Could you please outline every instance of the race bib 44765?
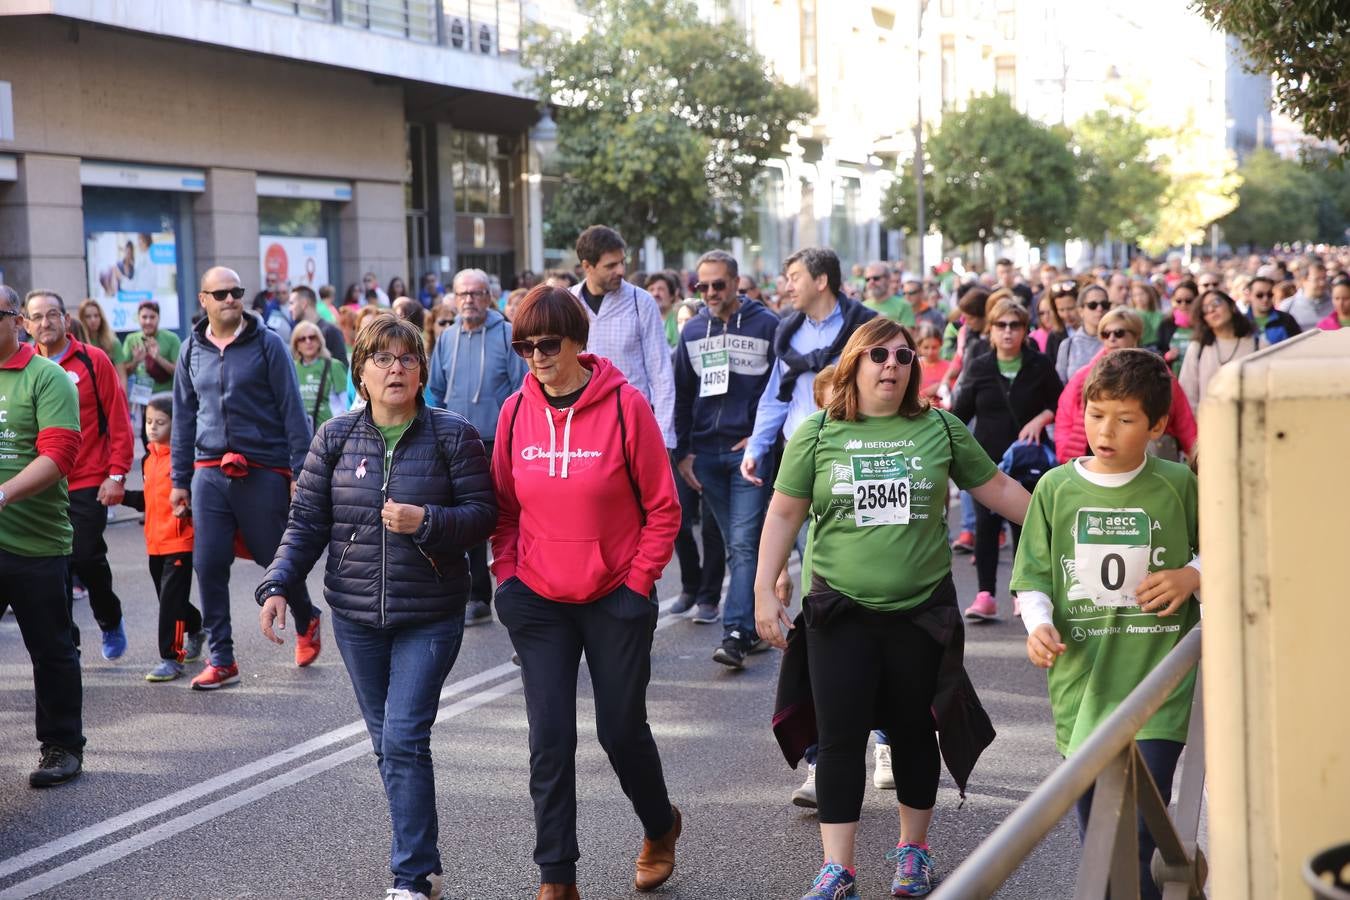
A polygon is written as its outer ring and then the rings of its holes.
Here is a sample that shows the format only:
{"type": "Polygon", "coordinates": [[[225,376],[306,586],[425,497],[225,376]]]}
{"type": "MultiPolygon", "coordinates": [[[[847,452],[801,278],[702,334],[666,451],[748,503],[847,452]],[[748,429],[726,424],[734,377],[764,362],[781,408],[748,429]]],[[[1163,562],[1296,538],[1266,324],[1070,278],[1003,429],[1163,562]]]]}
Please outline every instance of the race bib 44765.
{"type": "Polygon", "coordinates": [[[1152,520],[1142,509],[1132,508],[1121,509],[1081,508],[1077,514],[1075,533],[1075,565],[1078,582],[1096,605],[1108,607],[1127,607],[1136,605],[1135,591],[1149,571],[1152,520]]]}

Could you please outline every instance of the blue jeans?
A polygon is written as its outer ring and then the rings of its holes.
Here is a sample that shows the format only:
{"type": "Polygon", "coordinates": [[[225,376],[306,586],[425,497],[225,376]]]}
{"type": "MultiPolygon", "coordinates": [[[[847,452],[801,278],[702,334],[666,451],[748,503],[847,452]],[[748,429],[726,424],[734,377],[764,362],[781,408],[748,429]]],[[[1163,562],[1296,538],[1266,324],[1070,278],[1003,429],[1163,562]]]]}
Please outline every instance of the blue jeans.
{"type": "MultiPolygon", "coordinates": [[[[265,568],[271,563],[286,527],[290,501],[289,482],[282,474],[265,469],[250,469],[246,477],[230,478],[214,467],[196,469],[191,480],[191,502],[194,531],[193,563],[198,585],[204,624],[208,634],[211,664],[226,667],[235,662],[230,613],[229,578],[235,557],[234,538],[239,533],[254,561],[265,568]]],[[[303,634],[309,626],[314,609],[303,583],[287,597],[295,634],[303,634]]]]}
{"type": "Polygon", "coordinates": [[[424,624],[384,629],[356,624],[337,614],[332,615],[334,636],[347,669],[374,748],[389,807],[393,831],[390,867],[397,887],[430,895],[429,874],[443,871],[438,850],[438,827],[430,739],[443,685],[459,652],[464,628],[462,612],[452,617],[424,624]]]}
{"type": "Polygon", "coordinates": [[[974,534],[977,524],[976,503],[969,492],[964,490],[960,492],[961,520],[961,531],[974,534]]]}
{"type": "Polygon", "coordinates": [[[724,640],[735,630],[744,640],[753,640],[756,633],[754,610],[754,585],[762,526],[772,488],[772,472],[763,473],[763,485],[757,487],[739,474],[744,452],[696,450],[693,467],[696,478],[703,486],[703,495],[716,520],[724,540],[730,580],[722,615],[724,640]]]}
{"type": "MultiPolygon", "coordinates": [[[[1144,739],[1136,742],[1142,758],[1160,793],[1164,806],[1170,804],[1175,770],[1185,745],[1179,742],[1159,739],[1144,739]]],[[[1161,900],[1161,894],[1151,874],[1151,862],[1156,846],[1140,814],[1137,825],[1139,862],[1140,894],[1141,900],[1161,900]]],[[[1094,790],[1090,788],[1076,803],[1079,826],[1080,843],[1085,839],[1094,790]]]]}

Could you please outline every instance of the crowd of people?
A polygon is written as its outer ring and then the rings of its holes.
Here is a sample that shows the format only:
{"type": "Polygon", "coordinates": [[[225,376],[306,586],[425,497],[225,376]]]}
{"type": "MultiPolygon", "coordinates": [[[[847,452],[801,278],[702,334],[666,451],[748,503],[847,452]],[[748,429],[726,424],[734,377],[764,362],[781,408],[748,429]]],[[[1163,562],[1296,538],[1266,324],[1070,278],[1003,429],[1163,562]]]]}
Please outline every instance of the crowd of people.
{"type": "MultiPolygon", "coordinates": [[[[875,732],[875,787],[895,791],[900,814],[891,895],[925,896],[935,876],[928,836],[943,762],[962,791],[996,732],[963,665],[964,624],[997,620],[1000,549],[1011,542],[1011,613],[1026,625],[1028,660],[1046,669],[1059,753],[1069,755],[1199,619],[1195,414],[1219,368],[1307,330],[1350,327],[1350,254],[1153,261],[1137,255],[1126,269],[1071,272],[1046,263],[1026,273],[1004,258],[985,276],[947,262],[922,275],[883,261],[853,268],[850,278],[830,248],[801,248],[766,282],[722,249],[705,252],[688,272],[627,273],[627,244],[611,227],[591,226],[576,240],[577,270],[520,275],[508,291],[481,269],[385,289],[372,272],[342,296],[270,280],[251,300],[237,272],[217,266],[202,273],[196,318],[184,339],[159,327],[159,307],[142,303],[138,330],[119,341],[93,299],[72,309],[52,290],[0,294],[0,570],[28,587],[6,595],[33,661],[39,761],[29,783],[44,788],[72,780],[83,768],[81,657],[72,604],[87,597],[107,660],[123,657],[129,642],[103,539],[111,506],[143,511],[148,565],[161,602],[150,682],[172,682],[205,657],[190,687],[208,692],[239,684],[228,593],[235,558],[266,567],[256,591],[262,633],[278,644],[289,620],[298,667],[318,659],[327,620],[372,740],[392,819],[393,899],[438,897],[442,882],[430,740],[440,692],[471,624],[499,621],[509,633],[524,682],[541,899],[576,899],[576,689],[582,657],[591,671],[599,739],[644,831],[632,883],[647,892],[671,878],[684,815],[671,800],[645,708],[660,577],[677,554],[682,589],[671,613],[720,627],[710,659],[733,670],[772,646],[783,650],[773,731],[789,763],[807,768],[791,802],[819,811],[823,863],[803,900],[857,897],[855,850],[869,736],[875,732]],[[962,608],[952,576],[953,554],[971,554],[979,590],[962,608]],[[326,552],[323,609],[309,598],[305,578],[326,552]],[[792,551],[800,557],[800,614],[792,616],[792,551]],[[126,487],[141,442],[141,490],[126,487]]],[[[1186,682],[1139,733],[1140,750],[1165,799],[1184,743],[1193,682],[1186,682]]],[[[1147,868],[1153,845],[1140,831],[1145,896],[1158,896],[1147,868]]]]}

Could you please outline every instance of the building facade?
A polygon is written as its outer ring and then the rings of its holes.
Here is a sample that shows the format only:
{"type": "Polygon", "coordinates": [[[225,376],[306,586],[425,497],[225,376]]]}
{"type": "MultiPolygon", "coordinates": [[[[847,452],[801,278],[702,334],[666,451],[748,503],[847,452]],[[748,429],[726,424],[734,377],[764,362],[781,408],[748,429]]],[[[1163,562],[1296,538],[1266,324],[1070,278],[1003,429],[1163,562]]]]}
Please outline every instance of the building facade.
{"type": "Polygon", "coordinates": [[[292,284],[348,286],[373,271],[383,286],[398,275],[415,291],[418,276],[476,264],[503,278],[532,263],[529,132],[538,117],[537,103],[516,87],[525,74],[517,58],[523,11],[519,4],[486,0],[148,0],[132,4],[104,0],[0,0],[0,273],[15,288],[47,287],[70,299],[97,296],[119,331],[133,330],[137,304],[148,296],[160,301],[164,327],[182,331],[197,310],[196,283],[205,267],[224,264],[238,270],[247,288],[257,290],[271,273],[292,284]]]}

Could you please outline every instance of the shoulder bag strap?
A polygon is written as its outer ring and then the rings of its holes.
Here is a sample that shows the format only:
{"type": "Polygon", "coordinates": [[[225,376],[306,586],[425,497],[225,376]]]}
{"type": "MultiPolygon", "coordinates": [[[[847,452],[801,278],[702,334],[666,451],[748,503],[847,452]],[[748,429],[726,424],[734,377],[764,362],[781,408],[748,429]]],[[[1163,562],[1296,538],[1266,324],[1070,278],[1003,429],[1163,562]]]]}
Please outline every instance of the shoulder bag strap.
{"type": "Polygon", "coordinates": [[[627,446],[627,435],[626,424],[622,407],[621,390],[615,390],[617,415],[621,438],[621,447],[624,459],[625,471],[640,512],[642,524],[645,526],[647,518],[639,487],[632,471],[627,446]]]}
{"type": "Polygon", "coordinates": [[[95,399],[98,425],[98,434],[102,436],[108,434],[108,418],[99,392],[97,378],[91,357],[85,351],[76,349],[73,354],[87,369],[95,399]]]}
{"type": "Polygon", "coordinates": [[[332,364],[331,358],[326,361],[322,372],[314,407],[311,414],[312,427],[316,430],[319,426],[318,416],[321,405],[324,401],[325,391],[332,364]]]}

